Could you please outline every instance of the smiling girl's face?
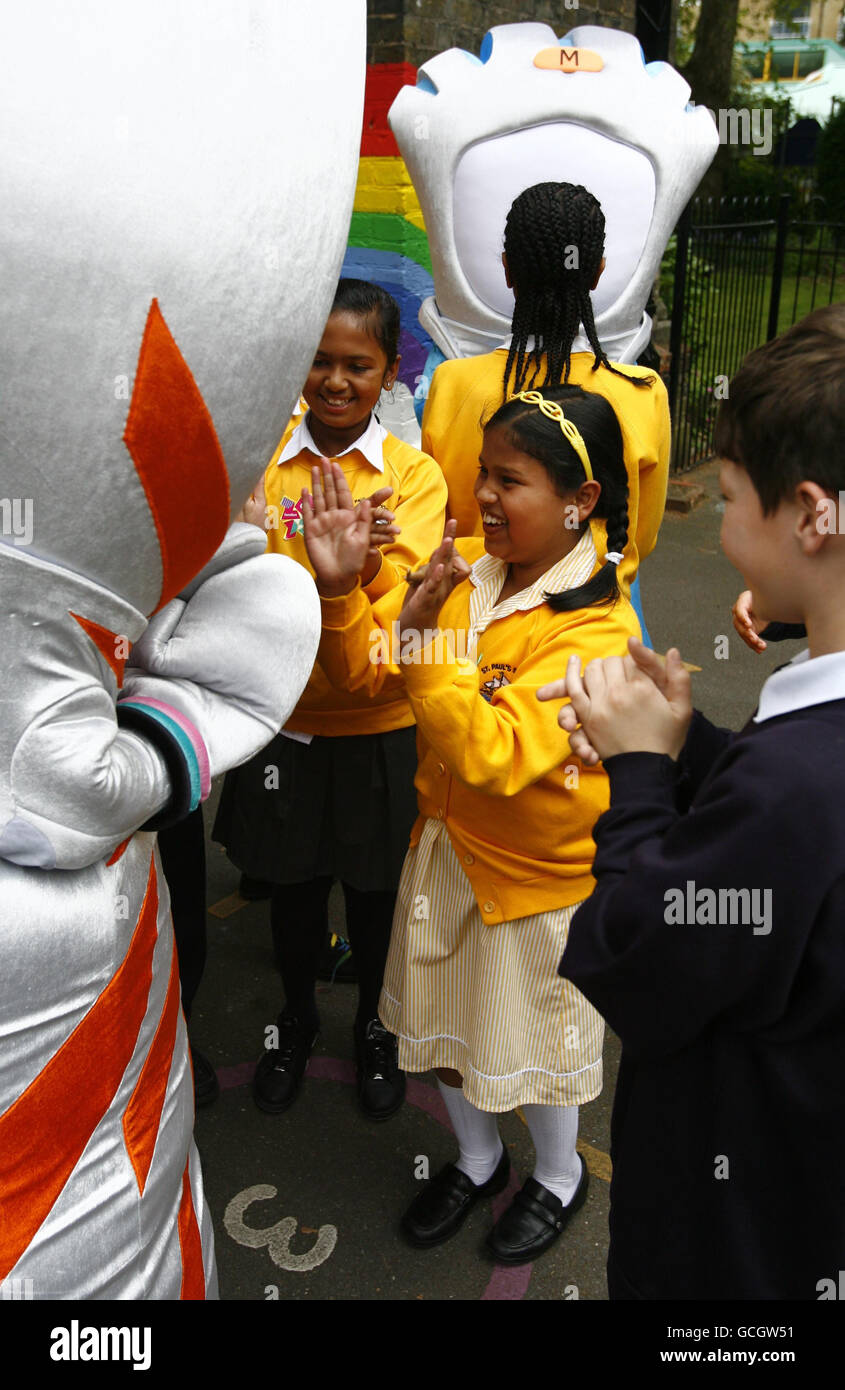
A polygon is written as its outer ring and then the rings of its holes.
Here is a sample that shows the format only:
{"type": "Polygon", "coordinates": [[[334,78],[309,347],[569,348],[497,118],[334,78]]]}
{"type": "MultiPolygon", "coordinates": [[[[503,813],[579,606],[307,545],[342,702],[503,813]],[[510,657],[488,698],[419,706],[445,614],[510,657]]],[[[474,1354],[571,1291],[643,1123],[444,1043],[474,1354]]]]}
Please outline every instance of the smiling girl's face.
{"type": "Polygon", "coordinates": [[[574,548],[580,539],[580,525],[592,511],[600,493],[599,483],[586,481],[573,493],[563,496],[558,493],[545,466],[510,443],[506,429],[495,427],[485,430],[479,469],[474,491],[481,513],[486,551],[509,564],[521,587],[528,587],[574,548]]]}
{"type": "Polygon", "coordinates": [[[330,315],[302,393],[311,411],[309,426],[315,442],[328,456],[334,456],[350,445],[366,431],[371,410],[378,402],[383,387],[388,390],[393,384],[400,359],[388,364],[386,355],[377,338],[372,335],[367,320],[353,313],[338,311],[330,315]]]}

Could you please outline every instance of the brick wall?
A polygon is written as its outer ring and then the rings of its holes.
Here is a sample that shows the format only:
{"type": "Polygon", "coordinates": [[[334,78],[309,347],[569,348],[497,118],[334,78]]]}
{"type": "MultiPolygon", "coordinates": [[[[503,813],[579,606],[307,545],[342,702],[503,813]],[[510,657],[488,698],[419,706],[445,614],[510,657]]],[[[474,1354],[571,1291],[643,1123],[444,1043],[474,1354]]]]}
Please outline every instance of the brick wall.
{"type": "Polygon", "coordinates": [[[559,36],[580,24],[595,24],[635,31],[636,0],[554,0],[535,0],[530,4],[520,4],[507,0],[368,0],[368,64],[409,62],[417,66],[433,55],[450,47],[459,47],[477,53],[484,34],[492,26],[528,20],[548,23],[559,36]]]}

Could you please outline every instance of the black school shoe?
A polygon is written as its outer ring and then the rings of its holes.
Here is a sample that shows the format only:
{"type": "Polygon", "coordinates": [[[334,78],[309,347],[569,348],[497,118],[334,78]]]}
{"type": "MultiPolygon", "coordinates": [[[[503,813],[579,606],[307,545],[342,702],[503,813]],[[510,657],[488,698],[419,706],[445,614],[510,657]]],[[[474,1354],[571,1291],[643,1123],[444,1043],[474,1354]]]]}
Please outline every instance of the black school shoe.
{"type": "Polygon", "coordinates": [[[253,1097],[258,1108],[267,1113],[276,1114],[284,1112],[292,1105],[299,1092],[309,1057],[317,1037],[317,1028],[304,1028],[296,1018],[280,1015],[277,1021],[279,1032],[279,1047],[265,1051],[256,1068],[253,1083],[253,1097]]]}
{"type": "Polygon", "coordinates": [[[507,1149],[503,1144],[502,1155],[493,1174],[484,1184],[476,1185],[452,1163],[445,1166],[413,1200],[400,1221],[400,1229],[407,1242],[417,1248],[429,1248],[447,1240],[462,1227],[472,1209],[483,1197],[495,1195],[506,1187],[510,1173],[510,1161],[507,1149]]]}
{"type": "Polygon", "coordinates": [[[405,1073],[398,1068],[396,1037],[383,1026],[377,1017],[368,1021],[363,1029],[356,1025],[353,1031],[356,1051],[358,1098],[363,1113],[370,1119],[384,1120],[396,1113],[404,1101],[406,1085],[405,1073]]]}
{"type": "Polygon", "coordinates": [[[575,1192],[569,1203],[565,1207],[558,1197],[530,1176],[487,1238],[487,1247],[499,1264],[512,1265],[529,1263],[547,1250],[558,1240],[570,1218],[585,1203],[588,1187],[588,1169],[582,1156],[582,1175],[575,1192]]]}

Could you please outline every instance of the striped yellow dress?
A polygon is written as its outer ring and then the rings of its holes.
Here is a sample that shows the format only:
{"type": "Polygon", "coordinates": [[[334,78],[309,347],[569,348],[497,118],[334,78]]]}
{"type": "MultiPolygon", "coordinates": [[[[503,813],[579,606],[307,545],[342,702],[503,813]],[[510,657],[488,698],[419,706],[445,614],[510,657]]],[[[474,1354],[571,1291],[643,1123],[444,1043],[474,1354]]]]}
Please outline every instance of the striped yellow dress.
{"type": "Polygon", "coordinates": [[[485,923],[442,821],[427,819],[419,843],[408,852],[401,878],[379,1011],[384,1025],[398,1036],[399,1067],[414,1074],[442,1066],[461,1072],[465,1097],[479,1110],[505,1112],[521,1104],[580,1105],[594,1098],[602,1088],[603,1020],[576,988],[556,974],[576,905],[503,923],[485,923]]]}
{"type": "MultiPolygon", "coordinates": [[[[576,904],[505,922],[485,924],[469,881],[456,855],[443,820],[427,818],[418,843],[408,851],[401,877],[379,1012],[385,1026],[398,1036],[399,1066],[413,1074],[444,1066],[461,1072],[465,1097],[479,1110],[503,1113],[521,1104],[580,1105],[599,1095],[602,1084],[603,1019],[572,984],[556,974],[576,904]]],[[[526,591],[497,605],[505,567],[487,555],[476,567],[479,581],[470,603],[470,644],[495,620],[542,599],[543,589],[556,590],[583,582],[591,574],[596,553],[586,536],[576,553],[536,583],[537,595],[526,591]]]]}

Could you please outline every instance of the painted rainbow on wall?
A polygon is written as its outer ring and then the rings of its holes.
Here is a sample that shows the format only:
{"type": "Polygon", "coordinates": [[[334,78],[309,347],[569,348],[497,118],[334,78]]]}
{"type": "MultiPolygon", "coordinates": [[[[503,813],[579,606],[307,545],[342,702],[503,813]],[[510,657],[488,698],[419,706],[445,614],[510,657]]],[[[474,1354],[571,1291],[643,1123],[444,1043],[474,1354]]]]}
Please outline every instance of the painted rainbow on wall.
{"type": "Polygon", "coordinates": [[[412,64],[368,64],[360,161],[348,247],[342,270],[342,274],[378,283],[397,299],[401,314],[400,354],[402,358],[399,377],[414,393],[432,342],[417,322],[421,301],[434,293],[429,249],[419,202],[409,175],[388,124],[387,113],[400,87],[416,83],[416,70],[412,64]]]}

